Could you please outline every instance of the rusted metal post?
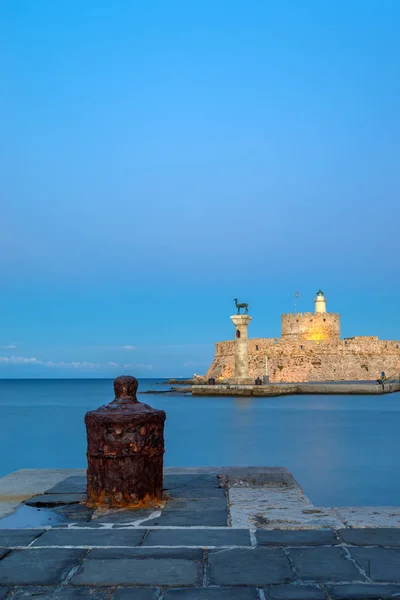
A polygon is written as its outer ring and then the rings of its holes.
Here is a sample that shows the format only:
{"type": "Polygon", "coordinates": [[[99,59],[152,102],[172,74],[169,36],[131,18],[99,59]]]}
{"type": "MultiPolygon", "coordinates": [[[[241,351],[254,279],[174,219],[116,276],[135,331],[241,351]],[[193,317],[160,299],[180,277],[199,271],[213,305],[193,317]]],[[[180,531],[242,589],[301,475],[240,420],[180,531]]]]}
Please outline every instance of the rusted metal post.
{"type": "Polygon", "coordinates": [[[154,409],[147,404],[139,403],[136,397],[138,382],[135,377],[123,376],[114,380],[115,399],[109,404],[87,413],[85,417],[88,444],[87,453],[88,464],[87,477],[87,501],[90,506],[130,507],[157,506],[162,499],[163,477],[164,431],[165,411],[154,409]]]}

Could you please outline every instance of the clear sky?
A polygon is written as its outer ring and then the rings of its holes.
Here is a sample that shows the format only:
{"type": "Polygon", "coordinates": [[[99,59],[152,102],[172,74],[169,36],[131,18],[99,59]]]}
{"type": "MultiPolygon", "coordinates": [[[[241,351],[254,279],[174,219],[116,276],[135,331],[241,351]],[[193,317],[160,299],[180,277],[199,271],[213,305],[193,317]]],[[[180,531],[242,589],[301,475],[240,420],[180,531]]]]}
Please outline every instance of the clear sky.
{"type": "Polygon", "coordinates": [[[0,9],[0,276],[0,377],[114,376],[123,373],[141,376],[185,376],[205,371],[212,358],[215,341],[233,338],[233,298],[250,303],[251,337],[280,335],[280,313],[293,310],[293,292],[300,292],[299,310],[313,310],[313,297],[320,286],[326,292],[329,310],[342,313],[342,335],[375,334],[388,339],[400,339],[399,208],[400,174],[400,2],[396,0],[141,0],[3,0],[0,9]]]}

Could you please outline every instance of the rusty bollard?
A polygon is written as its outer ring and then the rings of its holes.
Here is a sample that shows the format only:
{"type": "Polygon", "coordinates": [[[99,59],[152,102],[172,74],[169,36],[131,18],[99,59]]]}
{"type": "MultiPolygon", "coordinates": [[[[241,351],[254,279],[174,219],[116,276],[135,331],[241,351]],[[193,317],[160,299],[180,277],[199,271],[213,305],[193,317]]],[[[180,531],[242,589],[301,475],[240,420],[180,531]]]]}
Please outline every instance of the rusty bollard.
{"type": "Polygon", "coordinates": [[[91,506],[105,506],[118,508],[127,507],[137,508],[147,506],[157,506],[162,499],[163,477],[164,431],[165,411],[154,409],[148,405],[138,402],[136,395],[138,384],[136,377],[122,376],[115,379],[114,383],[115,399],[109,404],[89,412],[85,416],[88,443],[87,454],[88,463],[87,478],[87,503],[91,506]]]}

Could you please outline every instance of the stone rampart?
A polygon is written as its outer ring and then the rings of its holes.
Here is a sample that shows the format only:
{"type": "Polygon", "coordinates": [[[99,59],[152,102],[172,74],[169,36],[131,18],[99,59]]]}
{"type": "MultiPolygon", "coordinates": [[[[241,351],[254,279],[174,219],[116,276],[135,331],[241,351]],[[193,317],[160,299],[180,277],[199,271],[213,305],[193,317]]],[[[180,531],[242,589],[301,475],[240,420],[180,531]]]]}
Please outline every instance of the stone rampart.
{"type": "MultiPolygon", "coordinates": [[[[249,340],[249,374],[251,378],[265,377],[267,369],[271,382],[292,382],[377,379],[383,370],[390,377],[400,373],[400,341],[390,341],[380,340],[375,336],[357,337],[342,340],[330,341],[295,340],[290,338],[257,338],[249,340]]],[[[234,341],[216,343],[216,353],[212,364],[206,376],[225,379],[234,375],[234,341]]]]}
{"type": "Polygon", "coordinates": [[[308,313],[284,314],[281,316],[282,324],[282,339],[318,341],[331,340],[340,340],[340,315],[336,313],[329,313],[308,313]]]}
{"type": "MultiPolygon", "coordinates": [[[[211,377],[217,378],[229,378],[233,377],[235,368],[235,341],[216,342],[216,349],[213,361],[206,375],[207,379],[211,377]]],[[[250,354],[250,348],[249,350],[249,356],[250,354]]]]}

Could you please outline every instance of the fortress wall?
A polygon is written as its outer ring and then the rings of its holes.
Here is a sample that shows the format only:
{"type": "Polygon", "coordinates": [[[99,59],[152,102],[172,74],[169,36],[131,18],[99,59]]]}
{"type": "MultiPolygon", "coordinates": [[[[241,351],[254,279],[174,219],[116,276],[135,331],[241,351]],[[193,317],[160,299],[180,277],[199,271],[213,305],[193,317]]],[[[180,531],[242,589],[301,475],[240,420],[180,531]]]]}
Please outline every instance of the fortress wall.
{"type": "Polygon", "coordinates": [[[336,340],[340,339],[340,315],[336,313],[299,313],[295,314],[284,314],[281,316],[282,322],[282,339],[324,341],[325,340],[336,340]]]}
{"type": "Polygon", "coordinates": [[[383,370],[387,376],[399,377],[400,371],[400,355],[391,355],[329,354],[317,356],[297,355],[281,357],[273,357],[269,361],[270,382],[277,382],[283,381],[288,382],[346,380],[374,380],[378,378],[383,370]]]}
{"type": "MultiPolygon", "coordinates": [[[[340,380],[376,379],[383,370],[389,377],[400,372],[400,341],[390,341],[380,340],[375,336],[359,336],[333,342],[323,341],[295,340],[284,338],[254,338],[249,341],[249,374],[251,378],[263,377],[266,373],[266,356],[268,356],[269,375],[271,382],[286,381],[290,382],[340,380]]],[[[214,360],[207,373],[206,377],[225,378],[233,377],[234,372],[234,342],[230,341],[217,343],[214,360]]]]}
{"type": "Polygon", "coordinates": [[[235,343],[232,339],[231,341],[220,342],[216,343],[216,349],[214,358],[212,363],[206,374],[206,379],[211,377],[216,378],[228,378],[234,376],[235,364],[235,343]]]}
{"type": "Polygon", "coordinates": [[[221,356],[234,355],[235,351],[235,342],[234,340],[230,340],[228,341],[220,342],[216,343],[216,353],[215,351],[216,356],[221,356]]]}

